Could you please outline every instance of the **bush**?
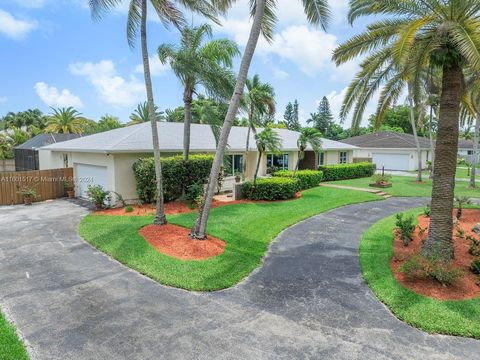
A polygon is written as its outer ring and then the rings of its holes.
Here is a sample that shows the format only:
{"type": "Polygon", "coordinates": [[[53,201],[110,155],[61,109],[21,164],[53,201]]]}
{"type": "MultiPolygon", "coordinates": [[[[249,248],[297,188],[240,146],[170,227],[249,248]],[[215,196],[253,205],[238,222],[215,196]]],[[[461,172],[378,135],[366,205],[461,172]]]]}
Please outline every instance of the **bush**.
{"type": "Polygon", "coordinates": [[[470,270],[475,274],[480,275],[480,259],[476,259],[474,260],[473,260],[470,266],[470,270]]]}
{"type": "Polygon", "coordinates": [[[135,210],[134,209],[133,207],[128,205],[128,207],[127,205],[124,209],[125,213],[131,213],[135,210]]]}
{"type": "Polygon", "coordinates": [[[437,281],[444,286],[449,286],[465,275],[462,271],[452,266],[452,264],[435,258],[425,258],[421,256],[413,256],[402,265],[399,269],[399,271],[405,273],[410,280],[417,278],[423,278],[428,277],[437,281]]]}
{"type": "MultiPolygon", "coordinates": [[[[175,200],[181,197],[183,193],[187,191],[188,187],[195,184],[203,184],[208,180],[213,162],[213,156],[207,155],[191,155],[188,161],[183,160],[181,156],[170,157],[161,159],[162,167],[164,196],[166,202],[175,200]]],[[[133,166],[133,169],[137,185],[137,193],[140,200],[146,203],[153,203],[156,198],[156,181],[154,159],[152,158],[139,159],[133,166]]]]}
{"type": "Polygon", "coordinates": [[[400,237],[404,245],[404,246],[408,246],[413,239],[413,235],[415,228],[414,217],[412,216],[413,215],[404,217],[404,213],[401,213],[396,215],[396,226],[399,231],[400,235],[400,237]]]}
{"type": "Polygon", "coordinates": [[[103,188],[103,187],[99,185],[94,185],[96,186],[89,185],[87,188],[87,196],[89,200],[90,201],[95,204],[98,209],[106,207],[105,206],[105,204],[110,202],[111,198],[110,193],[103,188]]]}
{"type": "Polygon", "coordinates": [[[480,241],[469,235],[465,238],[471,242],[470,247],[468,251],[469,254],[473,256],[480,256],[480,241]]]}
{"type": "MultiPolygon", "coordinates": [[[[309,170],[300,170],[295,173],[295,177],[299,182],[299,186],[300,190],[304,190],[316,187],[321,183],[323,178],[323,174],[321,171],[309,170]]],[[[272,174],[273,177],[288,178],[292,178],[294,175],[294,171],[282,170],[276,172],[272,174]]]]}
{"type": "Polygon", "coordinates": [[[351,179],[367,177],[372,177],[376,170],[375,164],[369,163],[358,163],[354,164],[343,164],[328,166],[321,166],[317,169],[323,172],[324,181],[333,181],[351,179]]]}
{"type": "Polygon", "coordinates": [[[299,180],[291,178],[275,177],[273,178],[266,178],[258,179],[256,185],[254,186],[252,181],[245,182],[242,187],[242,191],[245,197],[252,200],[266,200],[270,201],[291,199],[295,197],[296,192],[299,191],[299,180]]]}

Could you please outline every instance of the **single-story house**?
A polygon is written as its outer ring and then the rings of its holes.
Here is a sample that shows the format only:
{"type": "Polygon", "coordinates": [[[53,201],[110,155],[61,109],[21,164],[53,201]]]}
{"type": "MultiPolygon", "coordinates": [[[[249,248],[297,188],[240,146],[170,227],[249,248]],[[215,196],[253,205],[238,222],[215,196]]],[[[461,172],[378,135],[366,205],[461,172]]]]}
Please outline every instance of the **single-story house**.
{"type": "Polygon", "coordinates": [[[24,143],[14,148],[15,166],[16,171],[25,171],[40,170],[38,149],[45,146],[62,142],[78,138],[81,135],[71,134],[62,134],[52,133],[50,134],[40,134],[30,139],[24,143]]]}
{"type": "MultiPolygon", "coordinates": [[[[460,157],[464,159],[468,162],[473,164],[473,158],[474,152],[473,148],[474,142],[469,140],[459,139],[458,153],[459,157],[460,157]]],[[[480,153],[477,157],[476,163],[480,163],[480,153]]]]}
{"type": "MultiPolygon", "coordinates": [[[[385,167],[386,170],[403,171],[414,171],[418,169],[418,154],[414,137],[413,135],[409,134],[390,132],[379,132],[368,134],[349,138],[341,141],[359,148],[354,151],[354,158],[371,161],[376,164],[378,169],[385,167]]],[[[422,168],[427,168],[427,161],[431,160],[431,153],[430,140],[427,138],[419,137],[421,149],[422,164],[422,168]]]]}
{"type": "MultiPolygon", "coordinates": [[[[78,196],[85,197],[88,185],[94,184],[102,186],[106,189],[121,194],[125,200],[131,201],[136,199],[136,184],[132,168],[133,164],[140,158],[153,156],[153,149],[150,123],[143,123],[85,137],[44,147],[40,151],[40,169],[47,169],[73,167],[76,181],[76,191],[78,196]]],[[[283,129],[275,129],[281,137],[283,145],[281,154],[268,154],[264,156],[259,171],[259,176],[266,176],[272,167],[293,170],[296,165],[298,157],[297,141],[300,133],[283,129]]],[[[349,163],[353,161],[354,146],[325,139],[323,143],[323,151],[317,157],[311,149],[307,149],[306,156],[300,165],[301,169],[315,169],[321,164],[349,163]]],[[[235,174],[243,172],[243,167],[248,128],[242,127],[233,127],[229,137],[226,163],[232,165],[225,167],[225,189],[232,189],[235,174]]],[[[159,139],[162,156],[170,156],[183,153],[183,123],[158,122],[159,139]]],[[[210,125],[191,124],[191,153],[214,153],[216,149],[216,142],[210,125]]],[[[246,157],[247,164],[245,178],[253,178],[258,157],[254,136],[251,134],[249,147],[246,157]]]]}

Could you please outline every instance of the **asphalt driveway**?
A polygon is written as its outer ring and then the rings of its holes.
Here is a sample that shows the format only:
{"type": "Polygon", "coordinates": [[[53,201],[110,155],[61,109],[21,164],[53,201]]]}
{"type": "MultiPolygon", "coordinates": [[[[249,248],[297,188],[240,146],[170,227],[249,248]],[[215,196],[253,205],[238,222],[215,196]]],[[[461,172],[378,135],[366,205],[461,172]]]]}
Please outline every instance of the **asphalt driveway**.
{"type": "Polygon", "coordinates": [[[88,213],[86,209],[64,200],[27,206],[0,208],[0,307],[14,321],[28,345],[33,359],[322,359],[479,359],[480,341],[468,339],[428,335],[398,321],[373,295],[361,277],[357,251],[361,234],[373,223],[390,214],[423,204],[425,200],[392,198],[386,201],[349,206],[314,217],[283,232],[272,246],[263,266],[237,287],[216,293],[193,293],[162,286],[117,263],[88,245],[77,234],[76,229],[81,218],[88,213]]]}

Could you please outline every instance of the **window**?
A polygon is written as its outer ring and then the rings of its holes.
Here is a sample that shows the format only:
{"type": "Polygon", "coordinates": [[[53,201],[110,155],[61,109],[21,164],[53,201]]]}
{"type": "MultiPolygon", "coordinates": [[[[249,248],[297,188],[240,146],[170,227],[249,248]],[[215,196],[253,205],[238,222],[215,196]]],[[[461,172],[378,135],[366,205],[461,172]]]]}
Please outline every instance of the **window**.
{"type": "Polygon", "coordinates": [[[473,150],[468,150],[467,153],[469,155],[473,155],[473,150]]]}
{"type": "Polygon", "coordinates": [[[271,169],[274,168],[277,170],[288,170],[289,166],[289,156],[288,154],[276,155],[272,154],[268,154],[267,157],[267,173],[270,173],[271,169]]]}
{"type": "Polygon", "coordinates": [[[347,152],[343,151],[341,151],[340,154],[340,164],[346,164],[347,162],[347,152]]]}
{"type": "Polygon", "coordinates": [[[224,175],[228,177],[229,176],[234,176],[239,173],[243,173],[243,155],[226,155],[224,159],[224,175]]]}
{"type": "Polygon", "coordinates": [[[321,166],[325,165],[325,154],[326,153],[322,152],[320,153],[319,154],[319,166],[321,166]]]}

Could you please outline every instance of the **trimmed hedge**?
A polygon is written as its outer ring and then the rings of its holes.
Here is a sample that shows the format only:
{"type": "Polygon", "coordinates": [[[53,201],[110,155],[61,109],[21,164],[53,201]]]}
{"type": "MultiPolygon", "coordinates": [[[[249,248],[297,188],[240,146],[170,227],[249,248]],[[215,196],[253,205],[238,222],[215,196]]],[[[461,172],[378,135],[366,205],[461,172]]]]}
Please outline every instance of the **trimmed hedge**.
{"type": "MultiPolygon", "coordinates": [[[[183,156],[176,156],[161,159],[163,180],[164,197],[166,202],[178,199],[187,188],[195,184],[203,184],[207,182],[210,173],[214,158],[210,155],[191,155],[188,161],[183,160],[183,156]]],[[[146,158],[138,160],[133,166],[133,169],[137,185],[136,186],[139,199],[146,203],[151,203],[155,202],[156,196],[156,182],[154,158],[146,158]]]]}
{"type": "Polygon", "coordinates": [[[252,181],[248,181],[243,184],[242,189],[243,195],[247,198],[253,200],[266,200],[270,201],[277,200],[285,200],[294,198],[299,188],[299,180],[291,178],[276,177],[272,178],[264,178],[258,179],[255,187],[252,181]]]}
{"type": "MultiPolygon", "coordinates": [[[[300,190],[304,190],[316,187],[321,183],[323,178],[323,174],[321,171],[309,170],[300,170],[295,173],[295,177],[299,182],[299,186],[300,190]]],[[[282,170],[276,172],[271,176],[275,177],[286,178],[290,178],[294,177],[294,171],[282,170]]]]}
{"type": "Polygon", "coordinates": [[[371,163],[365,162],[366,163],[347,164],[343,164],[327,166],[320,166],[319,170],[323,172],[323,177],[324,181],[332,181],[352,179],[359,178],[369,177],[373,176],[376,170],[376,165],[371,163]]]}

